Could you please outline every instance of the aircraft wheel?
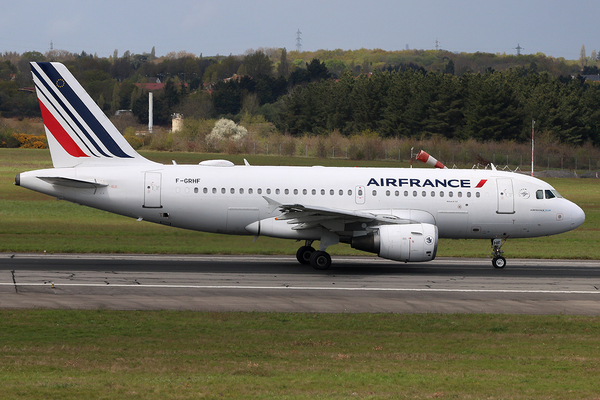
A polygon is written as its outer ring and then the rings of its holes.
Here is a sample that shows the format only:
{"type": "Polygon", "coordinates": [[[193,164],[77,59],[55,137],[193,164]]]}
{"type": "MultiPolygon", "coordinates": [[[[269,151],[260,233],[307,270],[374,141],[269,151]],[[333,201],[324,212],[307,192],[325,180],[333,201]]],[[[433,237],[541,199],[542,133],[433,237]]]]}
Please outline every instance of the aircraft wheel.
{"type": "Polygon", "coordinates": [[[319,270],[323,270],[328,269],[331,265],[331,259],[330,255],[326,252],[322,251],[316,251],[311,254],[310,259],[310,263],[315,269],[319,270]]]}
{"type": "Polygon", "coordinates": [[[506,265],[506,260],[504,257],[500,256],[493,258],[492,263],[493,267],[497,269],[501,269],[505,267],[506,265]]]}
{"type": "Polygon", "coordinates": [[[298,250],[296,254],[296,257],[300,264],[309,264],[310,262],[311,255],[315,252],[314,248],[310,246],[303,246],[298,249],[298,250]]]}

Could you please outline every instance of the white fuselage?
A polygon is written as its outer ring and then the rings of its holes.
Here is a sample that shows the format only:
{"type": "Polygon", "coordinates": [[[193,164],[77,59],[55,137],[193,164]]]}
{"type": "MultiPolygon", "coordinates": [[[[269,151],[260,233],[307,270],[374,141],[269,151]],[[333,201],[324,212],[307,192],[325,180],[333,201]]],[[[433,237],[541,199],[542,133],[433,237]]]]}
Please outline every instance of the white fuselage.
{"type": "MultiPolygon", "coordinates": [[[[76,203],[148,221],[199,231],[232,234],[255,234],[247,226],[253,222],[278,216],[279,212],[269,205],[267,198],[282,204],[293,204],[394,215],[408,220],[436,225],[442,238],[491,238],[508,237],[517,238],[543,236],[569,231],[584,222],[584,213],[577,205],[561,197],[545,198],[546,191],[556,193],[550,185],[538,179],[519,174],[492,170],[302,167],[248,166],[165,165],[153,164],[131,166],[59,168],[20,173],[18,178],[21,186],[76,203]],[[38,177],[59,177],[101,183],[98,187],[81,188],[52,184],[38,177]]],[[[281,235],[290,238],[311,239],[307,237],[281,235]]]]}

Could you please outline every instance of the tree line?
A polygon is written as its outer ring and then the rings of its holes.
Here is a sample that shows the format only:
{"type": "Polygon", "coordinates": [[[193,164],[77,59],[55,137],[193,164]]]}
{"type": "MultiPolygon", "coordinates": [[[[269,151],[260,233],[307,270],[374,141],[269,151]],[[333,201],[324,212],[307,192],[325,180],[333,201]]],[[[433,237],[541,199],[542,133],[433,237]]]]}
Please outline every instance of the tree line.
{"type": "Polygon", "coordinates": [[[83,52],[79,54],[30,52],[22,54],[6,53],[0,56],[0,115],[4,117],[39,117],[39,108],[34,94],[19,89],[33,86],[28,62],[56,60],[64,62],[104,111],[111,116],[119,109],[131,109],[140,123],[147,123],[148,98],[144,83],[156,78],[166,83],[164,89],[154,93],[154,122],[159,125],[169,125],[172,113],[182,113],[187,118],[212,118],[225,117],[238,121],[245,115],[260,115],[282,132],[294,135],[319,134],[338,131],[346,136],[370,130],[384,137],[424,137],[436,135],[450,139],[503,140],[523,141],[530,137],[532,119],[536,121],[536,130],[543,130],[563,142],[573,144],[600,143],[600,85],[585,81],[579,74],[597,71],[597,60],[569,61],[547,57],[542,54],[524,56],[496,55],[484,53],[456,54],[443,51],[417,51],[385,52],[380,50],[324,51],[313,53],[288,52],[284,49],[262,49],[239,56],[199,57],[183,52],[159,58],[151,53],[114,55],[108,58],[101,58],[83,52]]]}
{"type": "Polygon", "coordinates": [[[459,77],[448,73],[419,71],[378,72],[357,77],[347,74],[337,81],[328,80],[297,87],[288,95],[282,98],[279,116],[280,129],[295,134],[312,131],[316,133],[337,130],[346,135],[367,130],[374,131],[385,137],[416,137],[437,135],[450,139],[502,140],[523,141],[531,137],[532,120],[536,121],[535,128],[549,133],[564,143],[578,145],[588,142],[600,145],[600,85],[587,83],[582,77],[553,77],[547,73],[538,73],[526,68],[518,68],[505,71],[488,70],[485,74],[465,74],[459,77]]]}

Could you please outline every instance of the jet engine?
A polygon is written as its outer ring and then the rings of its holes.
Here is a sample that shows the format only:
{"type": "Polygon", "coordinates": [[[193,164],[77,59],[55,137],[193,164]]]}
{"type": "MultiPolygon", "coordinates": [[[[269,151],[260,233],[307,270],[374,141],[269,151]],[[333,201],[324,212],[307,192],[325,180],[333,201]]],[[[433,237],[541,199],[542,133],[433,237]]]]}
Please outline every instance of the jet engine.
{"type": "Polygon", "coordinates": [[[438,230],[436,225],[430,224],[422,223],[420,224],[390,225],[383,225],[374,227],[374,230],[366,235],[352,238],[351,247],[356,249],[373,253],[377,253],[380,257],[396,261],[415,262],[431,261],[435,258],[437,250],[438,238],[438,230]]]}

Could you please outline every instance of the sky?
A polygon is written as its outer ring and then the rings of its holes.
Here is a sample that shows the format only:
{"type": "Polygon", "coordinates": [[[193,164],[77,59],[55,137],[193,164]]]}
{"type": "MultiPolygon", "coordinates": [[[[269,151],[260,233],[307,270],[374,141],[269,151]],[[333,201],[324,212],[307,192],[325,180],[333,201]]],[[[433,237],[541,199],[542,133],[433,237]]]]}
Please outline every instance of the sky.
{"type": "Polygon", "coordinates": [[[516,54],[515,48],[520,45],[522,54],[543,54],[577,61],[583,44],[589,57],[594,49],[600,52],[600,1],[596,0],[475,0],[376,0],[372,1],[340,0],[169,0],[61,0],[18,0],[3,8],[0,17],[0,52],[48,51],[51,47],[75,53],[85,52],[103,57],[111,56],[117,49],[120,57],[127,49],[132,53],[149,53],[154,45],[157,57],[171,52],[185,51],[200,56],[243,54],[252,49],[285,47],[289,52],[296,49],[296,32],[301,31],[302,51],[330,50],[380,49],[391,51],[409,49],[435,49],[437,39],[439,48],[459,53],[479,52],[516,54]]]}

